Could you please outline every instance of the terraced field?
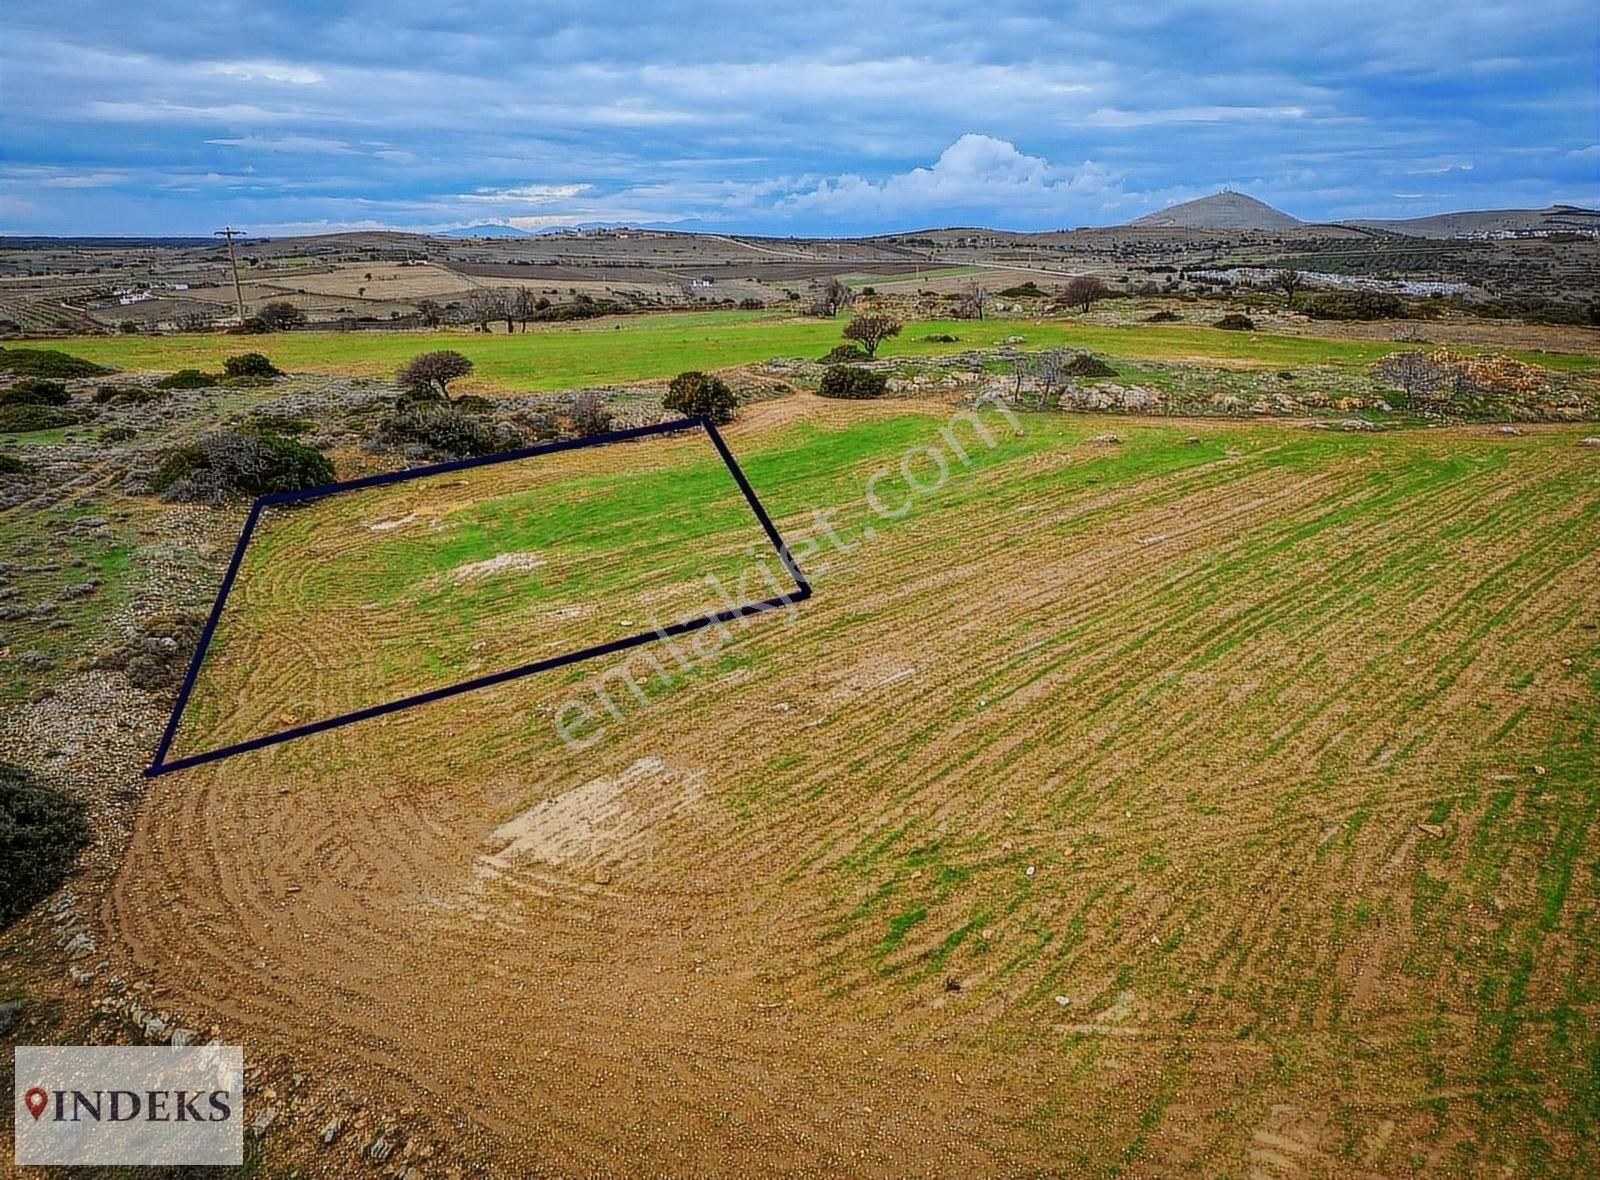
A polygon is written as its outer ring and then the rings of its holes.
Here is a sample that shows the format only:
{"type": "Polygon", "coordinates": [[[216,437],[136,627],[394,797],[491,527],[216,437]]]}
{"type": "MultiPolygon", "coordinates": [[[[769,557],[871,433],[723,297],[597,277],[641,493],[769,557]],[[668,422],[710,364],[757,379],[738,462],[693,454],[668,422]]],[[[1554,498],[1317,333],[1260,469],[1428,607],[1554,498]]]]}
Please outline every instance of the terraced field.
{"type": "MultiPolygon", "coordinates": [[[[1594,1172],[1600,1108],[1600,460],[1567,428],[1506,437],[1477,428],[1353,436],[1271,425],[987,416],[988,438],[938,405],[826,403],[798,396],[749,408],[729,440],[818,588],[812,601],[671,657],[568,743],[557,730],[567,701],[595,701],[592,667],[569,668],[155,780],[102,919],[140,970],[265,1054],[281,1049],[356,1093],[414,1108],[430,1139],[509,1171],[847,1172],[876,1174],[1577,1175],[1594,1172]]],[[[252,608],[296,642],[255,652],[217,699],[242,699],[252,683],[345,693],[307,598],[352,608],[375,598],[353,558],[288,531],[252,608]]],[[[639,470],[641,510],[714,561],[744,545],[746,520],[668,510],[704,458],[664,451],[639,470]]],[[[574,461],[534,478],[634,486],[574,461]]],[[[486,609],[448,643],[501,641],[486,609]]]]}

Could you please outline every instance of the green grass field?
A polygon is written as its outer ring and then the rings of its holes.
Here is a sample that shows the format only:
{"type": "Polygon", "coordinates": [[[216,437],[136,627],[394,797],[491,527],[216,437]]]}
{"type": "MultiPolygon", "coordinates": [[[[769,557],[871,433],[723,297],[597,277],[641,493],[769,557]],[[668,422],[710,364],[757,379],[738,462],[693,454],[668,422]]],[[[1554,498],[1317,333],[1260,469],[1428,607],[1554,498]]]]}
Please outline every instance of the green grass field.
{"type": "MultiPolygon", "coordinates": [[[[514,335],[461,332],[299,332],[263,337],[196,335],[66,338],[54,346],[91,360],[125,369],[169,371],[187,367],[217,370],[227,355],[261,349],[285,370],[347,374],[387,375],[420,351],[453,348],[473,359],[477,373],[462,387],[505,390],[552,390],[665,378],[688,369],[719,369],[781,357],[818,357],[837,344],[845,321],[773,317],[768,313],[731,311],[650,315],[546,326],[514,335]]],[[[1327,364],[1358,366],[1413,345],[1385,342],[1233,332],[1187,324],[1114,327],[1060,319],[1040,322],[1013,320],[958,321],[915,321],[881,349],[884,357],[920,357],[995,346],[1016,335],[1024,348],[1071,346],[1128,359],[1201,359],[1275,367],[1327,364]],[[959,337],[955,344],[930,342],[923,337],[942,334],[959,337]]],[[[1600,358],[1574,354],[1514,353],[1518,358],[1565,370],[1600,366],[1600,358]]]]}

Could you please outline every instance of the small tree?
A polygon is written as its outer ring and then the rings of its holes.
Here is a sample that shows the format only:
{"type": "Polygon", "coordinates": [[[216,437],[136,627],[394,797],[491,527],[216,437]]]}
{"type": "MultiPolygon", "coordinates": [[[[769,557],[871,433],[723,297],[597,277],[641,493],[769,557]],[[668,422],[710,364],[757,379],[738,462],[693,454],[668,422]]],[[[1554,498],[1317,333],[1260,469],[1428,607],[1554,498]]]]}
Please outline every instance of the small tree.
{"type": "Polygon", "coordinates": [[[847,286],[835,276],[818,288],[810,308],[811,313],[820,317],[834,318],[840,310],[851,302],[852,296],[847,286]]]}
{"type": "MultiPolygon", "coordinates": [[[[514,290],[512,302],[513,315],[521,325],[522,331],[526,332],[528,323],[539,309],[538,305],[539,301],[531,289],[525,286],[520,286],[514,290]]],[[[544,302],[548,307],[548,301],[544,302]]]]}
{"type": "Polygon", "coordinates": [[[864,348],[869,358],[875,356],[876,349],[883,340],[897,336],[902,330],[902,323],[887,315],[876,313],[864,313],[855,316],[843,329],[843,338],[857,342],[864,348]]]}
{"type": "Polygon", "coordinates": [[[430,299],[421,299],[416,304],[418,314],[424,325],[430,328],[438,327],[444,318],[444,309],[437,301],[430,299]]]}
{"type": "Polygon", "coordinates": [[[443,398],[449,398],[448,382],[473,372],[473,361],[454,350],[440,350],[422,354],[411,359],[398,372],[397,379],[404,388],[412,392],[434,393],[443,398]]]}
{"type": "Polygon", "coordinates": [[[306,312],[286,301],[276,301],[265,305],[254,318],[258,319],[268,332],[294,329],[304,326],[307,321],[306,312]]]}
{"type": "Polygon", "coordinates": [[[718,425],[732,421],[736,404],[736,397],[730,388],[719,378],[697,371],[681,373],[672,380],[663,402],[664,409],[691,416],[705,416],[718,425]]]}
{"type": "Polygon", "coordinates": [[[1088,313],[1096,301],[1105,297],[1110,290],[1100,278],[1093,276],[1079,276],[1070,280],[1063,290],[1064,298],[1071,304],[1080,308],[1081,312],[1088,313]]]}
{"type": "Polygon", "coordinates": [[[1288,305],[1292,308],[1295,304],[1296,295],[1305,286],[1305,275],[1297,269],[1291,268],[1278,270],[1275,276],[1275,284],[1285,294],[1288,305]]]}
{"type": "Polygon", "coordinates": [[[490,323],[500,315],[500,302],[494,291],[486,288],[476,288],[468,294],[464,304],[464,313],[468,321],[474,323],[480,332],[488,332],[490,323]]]}
{"type": "Polygon", "coordinates": [[[604,399],[597,393],[591,390],[580,391],[574,398],[569,415],[573,431],[581,438],[603,433],[611,429],[613,416],[604,399]]]}
{"type": "Polygon", "coordinates": [[[989,296],[986,288],[976,280],[972,280],[958,301],[955,310],[956,318],[983,321],[989,296]]]}

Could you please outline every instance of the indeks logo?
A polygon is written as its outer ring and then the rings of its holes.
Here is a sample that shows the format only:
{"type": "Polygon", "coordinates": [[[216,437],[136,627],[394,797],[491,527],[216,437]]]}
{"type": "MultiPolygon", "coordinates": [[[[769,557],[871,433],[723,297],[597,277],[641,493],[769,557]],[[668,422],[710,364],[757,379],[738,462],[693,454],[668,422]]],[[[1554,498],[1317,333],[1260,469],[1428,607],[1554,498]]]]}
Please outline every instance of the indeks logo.
{"type": "Polygon", "coordinates": [[[245,1108],[242,1048],[217,1044],[201,1046],[15,1046],[13,1069],[14,1161],[21,1166],[46,1165],[238,1165],[243,1159],[245,1108]]]}
{"type": "Polygon", "coordinates": [[[48,1113],[48,1122],[102,1122],[122,1123],[142,1119],[148,1122],[222,1122],[232,1117],[234,1098],[229,1090],[198,1091],[153,1089],[139,1091],[127,1089],[97,1090],[61,1089],[49,1090],[35,1085],[24,1092],[24,1106],[35,1122],[48,1113]]]}

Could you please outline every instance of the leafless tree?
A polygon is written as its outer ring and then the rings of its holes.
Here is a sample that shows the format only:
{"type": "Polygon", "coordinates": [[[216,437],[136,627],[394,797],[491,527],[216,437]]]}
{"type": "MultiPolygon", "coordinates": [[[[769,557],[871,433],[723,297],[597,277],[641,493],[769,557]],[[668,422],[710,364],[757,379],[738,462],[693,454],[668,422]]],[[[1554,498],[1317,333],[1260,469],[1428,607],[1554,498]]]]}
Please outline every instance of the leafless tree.
{"type": "Polygon", "coordinates": [[[1292,308],[1295,303],[1296,295],[1305,285],[1305,276],[1300,270],[1293,268],[1279,269],[1274,277],[1276,286],[1285,294],[1288,304],[1292,308]]]}
{"type": "Polygon", "coordinates": [[[467,296],[464,302],[464,309],[468,322],[475,323],[479,332],[488,332],[490,323],[500,315],[500,301],[495,291],[487,288],[474,288],[467,296]]]}
{"type": "Polygon", "coordinates": [[[513,297],[513,312],[523,331],[526,332],[528,324],[538,309],[537,305],[538,299],[531,288],[524,286],[520,286],[515,289],[513,297]]]}
{"type": "Polygon", "coordinates": [[[419,317],[424,325],[431,328],[439,326],[444,317],[444,309],[437,301],[425,298],[418,301],[416,305],[419,317]]]}
{"type": "Polygon", "coordinates": [[[809,309],[811,313],[820,317],[833,318],[844,307],[849,305],[853,298],[848,287],[835,276],[816,289],[814,298],[809,309]]]}
{"type": "Polygon", "coordinates": [[[962,319],[984,320],[989,295],[985,287],[974,278],[969,284],[956,305],[954,317],[962,319]]]}
{"type": "Polygon", "coordinates": [[[1109,289],[1103,280],[1095,276],[1079,276],[1070,280],[1063,290],[1063,295],[1067,302],[1077,307],[1084,313],[1090,311],[1094,303],[1109,294],[1109,289]]]}

